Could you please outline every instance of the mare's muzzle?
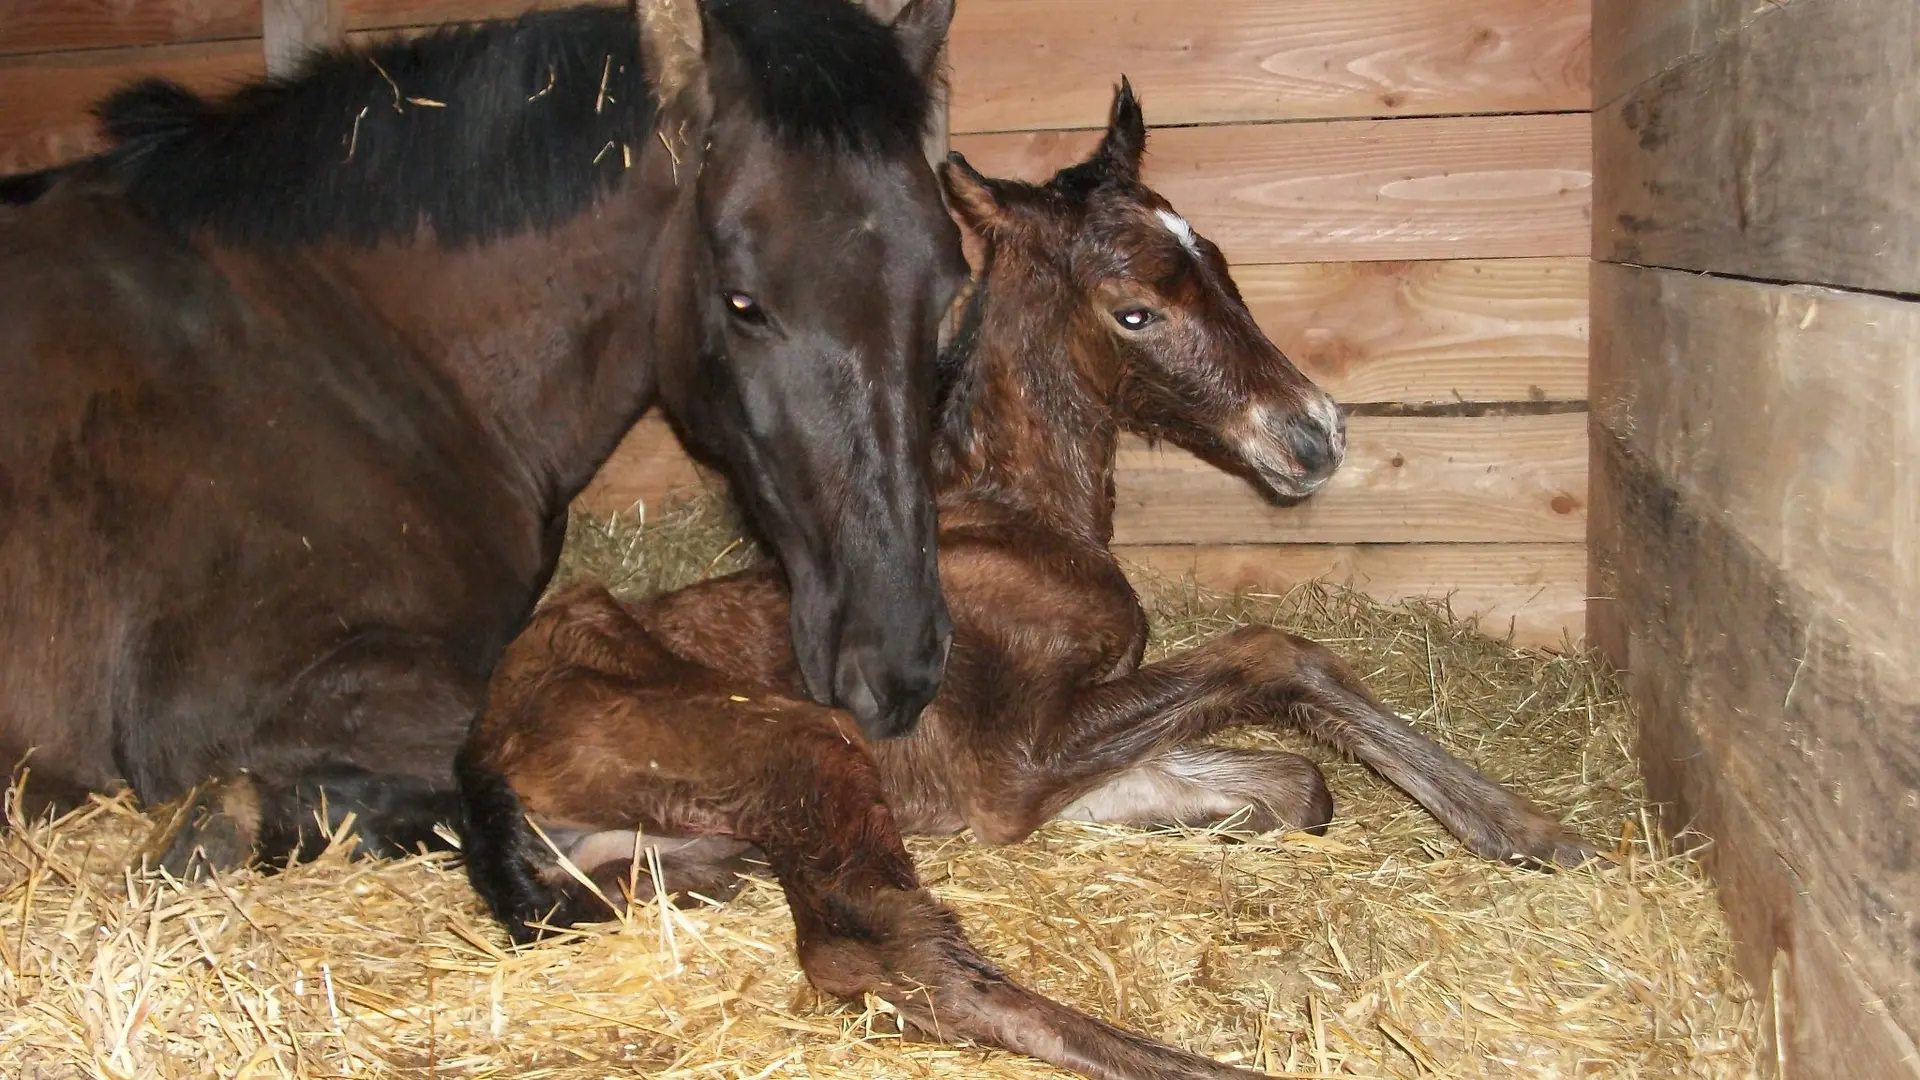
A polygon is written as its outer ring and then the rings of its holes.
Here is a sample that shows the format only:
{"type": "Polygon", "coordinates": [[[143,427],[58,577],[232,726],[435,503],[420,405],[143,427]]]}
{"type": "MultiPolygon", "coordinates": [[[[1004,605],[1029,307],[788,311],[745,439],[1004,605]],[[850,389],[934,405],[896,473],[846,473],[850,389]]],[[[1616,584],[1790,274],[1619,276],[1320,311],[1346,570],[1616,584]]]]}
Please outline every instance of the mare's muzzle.
{"type": "Polygon", "coordinates": [[[836,661],[832,691],[833,703],[851,713],[868,739],[898,738],[913,733],[923,710],[938,692],[951,645],[954,628],[942,603],[935,613],[932,635],[907,649],[890,648],[887,641],[857,644],[843,642],[836,661]]]}

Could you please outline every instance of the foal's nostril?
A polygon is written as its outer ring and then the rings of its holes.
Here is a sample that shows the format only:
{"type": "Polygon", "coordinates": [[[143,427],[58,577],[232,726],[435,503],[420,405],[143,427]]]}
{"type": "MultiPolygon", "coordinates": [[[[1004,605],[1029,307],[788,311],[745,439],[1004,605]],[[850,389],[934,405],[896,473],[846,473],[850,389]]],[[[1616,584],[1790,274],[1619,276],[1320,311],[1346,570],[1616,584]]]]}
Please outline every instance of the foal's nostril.
{"type": "MultiPolygon", "coordinates": [[[[1283,433],[1284,442],[1301,471],[1309,476],[1318,477],[1327,475],[1339,464],[1341,455],[1339,443],[1345,442],[1318,417],[1310,414],[1303,414],[1294,418],[1283,433]]],[[[1344,426],[1336,417],[1335,423],[1339,428],[1344,426]]]]}

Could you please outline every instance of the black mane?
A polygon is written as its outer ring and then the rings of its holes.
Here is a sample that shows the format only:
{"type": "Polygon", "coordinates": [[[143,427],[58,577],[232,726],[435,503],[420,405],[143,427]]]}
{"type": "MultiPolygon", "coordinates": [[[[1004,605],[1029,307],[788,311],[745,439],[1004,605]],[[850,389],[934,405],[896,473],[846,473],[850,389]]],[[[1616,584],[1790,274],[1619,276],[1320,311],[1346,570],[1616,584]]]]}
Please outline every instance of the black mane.
{"type": "Polygon", "coordinates": [[[930,108],[930,93],[903,56],[891,28],[880,22],[854,0],[702,0],[711,25],[722,29],[738,49],[750,80],[748,91],[755,113],[782,137],[801,144],[822,144],[858,153],[915,150],[925,130],[930,108]]]}
{"type": "MultiPolygon", "coordinates": [[[[308,243],[332,236],[363,243],[412,234],[424,224],[444,243],[460,244],[557,224],[581,212],[613,187],[652,136],[655,103],[643,77],[634,14],[623,4],[534,12],[513,20],[446,27],[416,38],[317,53],[291,78],[252,83],[217,101],[202,99],[170,80],[150,79],[122,88],[95,109],[113,145],[100,159],[142,211],[173,228],[206,229],[234,243],[308,243]]],[[[904,61],[890,30],[848,0],[704,0],[710,18],[745,60],[749,107],[781,137],[860,153],[917,142],[927,111],[927,92],[904,61]]]]}

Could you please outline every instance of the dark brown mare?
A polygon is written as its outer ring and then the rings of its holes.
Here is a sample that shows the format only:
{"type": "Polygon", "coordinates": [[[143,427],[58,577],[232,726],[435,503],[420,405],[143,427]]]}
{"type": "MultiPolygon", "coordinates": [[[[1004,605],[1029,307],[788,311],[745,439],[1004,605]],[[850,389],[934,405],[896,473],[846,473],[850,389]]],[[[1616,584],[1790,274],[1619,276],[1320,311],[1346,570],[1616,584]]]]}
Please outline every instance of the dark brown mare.
{"type": "Polygon", "coordinates": [[[1148,825],[1222,821],[1243,829],[1325,828],[1333,805],[1318,768],[1297,754],[1206,746],[1201,740],[1236,724],[1295,726],[1379,769],[1485,858],[1576,864],[1593,849],[1524,800],[1454,758],[1384,707],[1328,649],[1274,628],[1251,626],[1159,663],[1142,666],[1147,620],[1110,550],[1115,442],[1122,428],[1173,441],[1288,497],[1312,493],[1341,463],[1345,432],[1337,409],[1257,330],[1217,250],[1137,178],[1146,131],[1124,83],[1102,147],[1043,186],[980,178],[956,155],[944,174],[950,202],[984,242],[987,259],[944,360],[946,385],[936,446],[942,584],[958,628],[944,685],[911,738],[869,744],[835,712],[806,703],[782,633],[787,599],[773,573],[756,569],[626,607],[596,587],[573,588],[547,603],[502,660],[486,711],[458,766],[468,807],[465,853],[473,883],[519,940],[539,927],[605,918],[605,902],[563,871],[556,848],[617,902],[640,846],[659,859],[665,892],[729,896],[748,860],[763,859],[782,885],[796,920],[802,965],[817,987],[841,995],[875,991],[927,1029],[1016,1049],[1093,1076],[1206,1076],[1223,1068],[1137,1039],[1014,987],[971,948],[948,913],[920,886],[899,836],[971,829],[986,843],[1013,843],[1056,816],[1148,825]]]}
{"type": "Polygon", "coordinates": [[[316,57],[299,76],[205,101],[161,80],[128,87],[98,107],[114,147],[95,160],[9,182],[0,209],[0,752],[9,766],[30,753],[28,795],[60,804],[125,781],[146,801],[172,800],[214,777],[165,854],[171,866],[202,844],[215,862],[297,849],[323,799],[330,822],[352,810],[372,851],[413,846],[456,811],[451,767],[500,651],[523,626],[555,563],[568,505],[642,410],[660,401],[695,451],[724,468],[793,587],[792,635],[804,693],[848,708],[874,737],[909,731],[938,682],[951,629],[937,590],[929,457],[938,332],[967,267],[921,146],[929,72],[951,13],[951,0],[916,0],[888,27],[845,0],[645,0],[644,13],[585,6],[316,57]]]}

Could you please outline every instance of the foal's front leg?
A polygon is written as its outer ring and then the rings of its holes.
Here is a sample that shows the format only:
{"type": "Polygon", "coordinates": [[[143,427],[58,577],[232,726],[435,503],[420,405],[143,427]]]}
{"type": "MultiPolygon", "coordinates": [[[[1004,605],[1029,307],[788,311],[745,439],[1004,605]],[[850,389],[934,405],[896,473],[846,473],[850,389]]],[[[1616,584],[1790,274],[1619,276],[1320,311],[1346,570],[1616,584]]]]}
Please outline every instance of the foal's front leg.
{"type": "MultiPolygon", "coordinates": [[[[1318,644],[1274,628],[1254,626],[1241,629],[1120,679],[1082,690],[1059,725],[1036,734],[1035,750],[1044,748],[1045,763],[1010,781],[1037,798],[1035,822],[1078,806],[1115,802],[1122,790],[1205,749],[1188,745],[1227,728],[1251,724],[1289,724],[1369,765],[1420,803],[1475,853],[1488,859],[1573,867],[1591,857],[1596,849],[1521,797],[1462,762],[1385,707],[1334,653],[1318,644]],[[1047,776],[1058,787],[1038,792],[1026,776],[1047,776]]],[[[1221,759],[1218,776],[1230,777],[1232,759],[1221,759]]]]}

